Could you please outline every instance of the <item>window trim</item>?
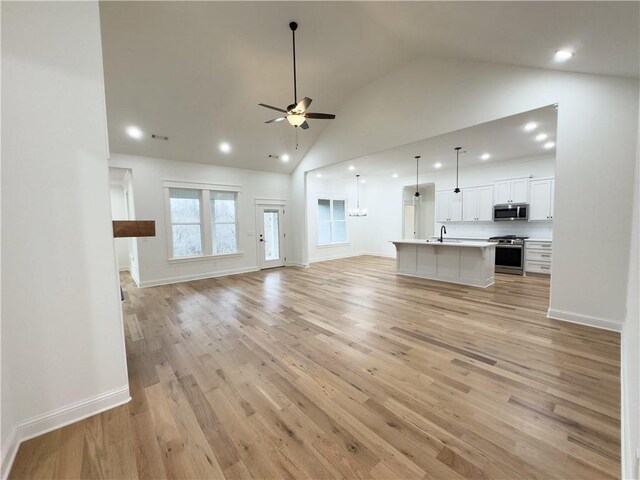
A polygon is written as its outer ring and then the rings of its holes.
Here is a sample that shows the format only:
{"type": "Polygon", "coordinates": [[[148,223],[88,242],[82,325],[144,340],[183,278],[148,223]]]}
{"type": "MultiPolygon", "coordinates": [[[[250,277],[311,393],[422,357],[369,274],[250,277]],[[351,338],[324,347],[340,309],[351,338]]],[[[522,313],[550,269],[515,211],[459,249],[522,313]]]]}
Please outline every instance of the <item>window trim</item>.
{"type": "Polygon", "coordinates": [[[242,188],[236,185],[211,184],[191,182],[163,181],[167,251],[167,260],[169,264],[177,263],[210,260],[216,258],[220,259],[240,257],[245,254],[240,248],[240,236],[241,222],[240,208],[242,188]],[[173,256],[173,237],[170,198],[170,188],[178,188],[196,190],[200,192],[200,221],[202,241],[202,254],[189,256],[173,256]],[[236,194],[236,232],[237,252],[218,254],[213,253],[213,222],[211,208],[211,191],[232,192],[236,194]]]}
{"type": "Polygon", "coordinates": [[[328,195],[318,195],[315,200],[316,218],[316,231],[315,240],[316,248],[345,246],[350,244],[349,236],[348,213],[348,198],[340,196],[328,195]],[[330,227],[331,243],[319,243],[319,223],[320,225],[318,203],[321,200],[330,200],[330,227]],[[345,209],[345,241],[334,241],[334,223],[333,212],[334,208],[333,205],[334,201],[344,201],[345,209]]]}

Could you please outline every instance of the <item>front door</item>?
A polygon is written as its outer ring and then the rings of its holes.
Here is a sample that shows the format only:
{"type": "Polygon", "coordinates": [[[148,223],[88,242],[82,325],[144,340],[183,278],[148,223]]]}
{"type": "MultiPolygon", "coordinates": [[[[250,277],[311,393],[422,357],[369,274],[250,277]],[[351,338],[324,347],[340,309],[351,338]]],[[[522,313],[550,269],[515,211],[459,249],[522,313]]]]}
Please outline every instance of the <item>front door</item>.
{"type": "Polygon", "coordinates": [[[258,235],[257,239],[258,245],[259,267],[263,269],[284,266],[285,262],[285,256],[284,241],[285,237],[284,230],[284,207],[276,205],[261,205],[256,207],[258,235]]]}

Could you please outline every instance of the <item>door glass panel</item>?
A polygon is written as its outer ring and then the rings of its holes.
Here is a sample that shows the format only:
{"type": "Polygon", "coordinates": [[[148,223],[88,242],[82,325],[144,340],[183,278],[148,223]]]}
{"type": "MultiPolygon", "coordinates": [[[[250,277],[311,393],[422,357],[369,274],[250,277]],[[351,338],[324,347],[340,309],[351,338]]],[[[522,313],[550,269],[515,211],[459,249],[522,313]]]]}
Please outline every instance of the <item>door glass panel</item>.
{"type": "Polygon", "coordinates": [[[264,233],[265,261],[277,260],[280,258],[279,229],[279,212],[276,210],[265,210],[263,214],[264,233]]]}

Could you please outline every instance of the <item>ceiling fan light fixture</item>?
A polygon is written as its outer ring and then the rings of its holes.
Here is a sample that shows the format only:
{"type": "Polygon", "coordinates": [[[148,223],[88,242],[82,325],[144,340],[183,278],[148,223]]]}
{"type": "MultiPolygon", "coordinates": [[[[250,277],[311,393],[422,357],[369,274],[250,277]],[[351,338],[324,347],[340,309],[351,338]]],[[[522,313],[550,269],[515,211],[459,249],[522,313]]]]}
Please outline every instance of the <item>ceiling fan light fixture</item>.
{"type": "Polygon", "coordinates": [[[292,126],[297,127],[303,124],[306,120],[304,116],[303,115],[295,114],[288,114],[286,118],[287,120],[292,126]]]}

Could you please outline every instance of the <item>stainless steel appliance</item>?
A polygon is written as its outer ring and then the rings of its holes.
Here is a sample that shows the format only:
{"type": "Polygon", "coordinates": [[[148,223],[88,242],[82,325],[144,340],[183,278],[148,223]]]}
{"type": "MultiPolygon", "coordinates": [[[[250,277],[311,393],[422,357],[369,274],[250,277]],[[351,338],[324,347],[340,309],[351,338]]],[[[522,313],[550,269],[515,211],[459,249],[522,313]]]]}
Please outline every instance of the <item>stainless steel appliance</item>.
{"type": "Polygon", "coordinates": [[[510,203],[508,204],[499,204],[494,206],[493,221],[528,221],[529,205],[525,203],[510,203]]]}
{"type": "Polygon", "coordinates": [[[529,237],[521,237],[514,235],[507,235],[503,236],[491,237],[488,241],[497,243],[495,255],[495,272],[520,275],[524,275],[524,240],[529,237]]]}

